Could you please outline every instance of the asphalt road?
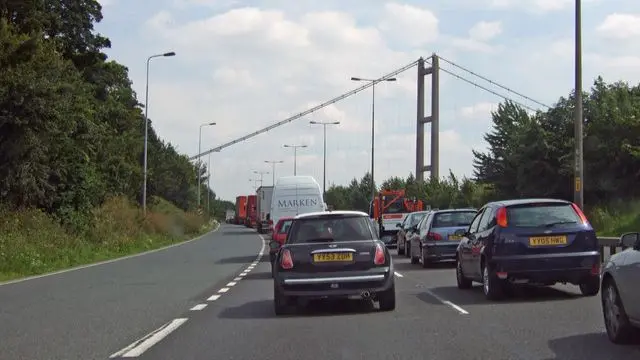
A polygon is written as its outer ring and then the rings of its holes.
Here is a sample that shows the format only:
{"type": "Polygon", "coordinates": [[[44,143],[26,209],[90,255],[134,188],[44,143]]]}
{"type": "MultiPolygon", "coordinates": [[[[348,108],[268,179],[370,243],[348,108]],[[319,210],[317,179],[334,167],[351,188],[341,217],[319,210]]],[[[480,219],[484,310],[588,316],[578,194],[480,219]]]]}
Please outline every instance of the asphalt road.
{"type": "Polygon", "coordinates": [[[258,255],[263,248],[257,235],[241,227],[224,226],[220,233],[184,246],[107,265],[40,280],[45,283],[26,283],[0,287],[0,359],[100,359],[126,357],[160,360],[167,359],[292,359],[453,359],[612,360],[640,359],[640,345],[616,346],[606,340],[598,297],[585,298],[578,295],[577,288],[566,286],[537,290],[528,290],[507,301],[492,304],[484,300],[479,286],[466,292],[456,289],[454,267],[445,263],[429,270],[410,264],[404,257],[396,257],[397,310],[390,312],[379,312],[365,302],[353,301],[311,304],[292,316],[275,318],[272,303],[272,288],[267,257],[258,255]],[[153,276],[138,275],[144,269],[153,276]],[[4,303],[10,299],[11,309],[6,309],[4,303]],[[22,317],[28,318],[21,324],[16,321],[22,317]],[[93,286],[86,279],[94,279],[93,286]]]}
{"type": "Polygon", "coordinates": [[[245,228],[234,228],[224,225],[217,231],[206,235],[196,240],[160,251],[87,268],[12,284],[0,285],[0,359],[51,360],[61,359],[72,360],[106,359],[117,350],[201,302],[203,296],[219,288],[240,271],[244,264],[252,261],[261,248],[262,242],[253,232],[245,228]]]}

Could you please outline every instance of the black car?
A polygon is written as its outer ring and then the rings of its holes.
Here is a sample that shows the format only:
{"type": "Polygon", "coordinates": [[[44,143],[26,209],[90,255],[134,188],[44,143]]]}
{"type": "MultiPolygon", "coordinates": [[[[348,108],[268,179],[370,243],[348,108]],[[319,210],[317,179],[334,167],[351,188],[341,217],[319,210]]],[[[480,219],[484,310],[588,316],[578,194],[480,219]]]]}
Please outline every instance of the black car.
{"type": "Polygon", "coordinates": [[[274,308],[277,315],[287,313],[299,298],[319,298],[340,297],[347,298],[354,297],[377,300],[382,311],[389,311],[395,309],[395,289],[393,263],[388,249],[379,239],[372,223],[366,213],[353,211],[336,211],[305,214],[296,216],[291,226],[285,243],[277,253],[274,271],[274,308]]]}
{"type": "Polygon", "coordinates": [[[578,285],[584,296],[595,296],[600,290],[600,260],[598,242],[595,232],[578,206],[568,201],[551,199],[522,199],[488,203],[478,211],[467,230],[459,231],[463,238],[457,249],[456,263],[456,275],[458,287],[462,289],[469,289],[474,281],[482,283],[485,295],[490,300],[500,299],[511,284],[527,284],[547,286],[559,283],[569,283],[578,285]]]}
{"type": "Polygon", "coordinates": [[[397,251],[398,255],[404,255],[409,258],[410,248],[410,244],[408,244],[408,239],[410,239],[413,233],[417,232],[417,226],[429,211],[417,211],[419,212],[414,212],[407,215],[402,223],[396,225],[400,229],[396,235],[397,251]]]}

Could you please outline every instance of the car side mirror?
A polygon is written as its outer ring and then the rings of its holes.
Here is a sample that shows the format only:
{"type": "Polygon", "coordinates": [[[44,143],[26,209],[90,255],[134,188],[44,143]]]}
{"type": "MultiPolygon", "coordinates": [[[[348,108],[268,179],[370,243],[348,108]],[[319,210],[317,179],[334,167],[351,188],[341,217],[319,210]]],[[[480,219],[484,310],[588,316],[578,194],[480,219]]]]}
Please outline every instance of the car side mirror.
{"type": "Polygon", "coordinates": [[[412,232],[418,232],[418,229],[417,224],[416,226],[412,226],[411,229],[412,232]]]}
{"type": "Polygon", "coordinates": [[[401,228],[402,226],[402,224],[400,223],[398,223],[394,226],[397,228],[401,228]]]}
{"type": "Polygon", "coordinates": [[[623,234],[620,238],[619,245],[622,247],[629,248],[633,248],[637,250],[640,250],[640,233],[636,232],[631,232],[633,233],[627,233],[623,234]]]}

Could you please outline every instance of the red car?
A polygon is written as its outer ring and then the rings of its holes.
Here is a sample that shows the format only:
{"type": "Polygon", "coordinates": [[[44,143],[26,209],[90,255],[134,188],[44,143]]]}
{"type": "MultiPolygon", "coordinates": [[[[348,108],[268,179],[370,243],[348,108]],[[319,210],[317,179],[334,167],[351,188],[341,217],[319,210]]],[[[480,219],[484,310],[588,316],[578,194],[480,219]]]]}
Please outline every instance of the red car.
{"type": "Polygon", "coordinates": [[[289,228],[292,223],[293,219],[292,217],[284,217],[280,218],[278,222],[273,229],[272,236],[272,240],[270,244],[270,260],[272,264],[275,258],[275,255],[279,248],[284,244],[289,228]]]}

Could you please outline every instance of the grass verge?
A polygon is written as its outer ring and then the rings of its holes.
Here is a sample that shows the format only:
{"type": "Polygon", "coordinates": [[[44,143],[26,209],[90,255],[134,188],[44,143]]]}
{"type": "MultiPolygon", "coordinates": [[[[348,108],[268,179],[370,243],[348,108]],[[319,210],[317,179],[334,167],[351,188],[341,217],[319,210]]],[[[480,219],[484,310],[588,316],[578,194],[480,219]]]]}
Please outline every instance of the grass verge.
{"type": "Polygon", "coordinates": [[[0,209],[0,282],[40,274],[111,259],[154,249],[184,241],[205,233],[218,225],[197,214],[183,211],[172,204],[160,198],[152,198],[145,219],[140,209],[125,198],[117,197],[108,200],[91,214],[90,226],[80,233],[73,233],[51,217],[39,210],[6,211],[0,209]]]}
{"type": "Polygon", "coordinates": [[[596,230],[599,236],[606,236],[617,237],[622,235],[623,233],[640,231],[640,201],[630,201],[626,202],[619,202],[611,204],[607,206],[597,207],[588,210],[587,214],[590,221],[596,230]]]}

